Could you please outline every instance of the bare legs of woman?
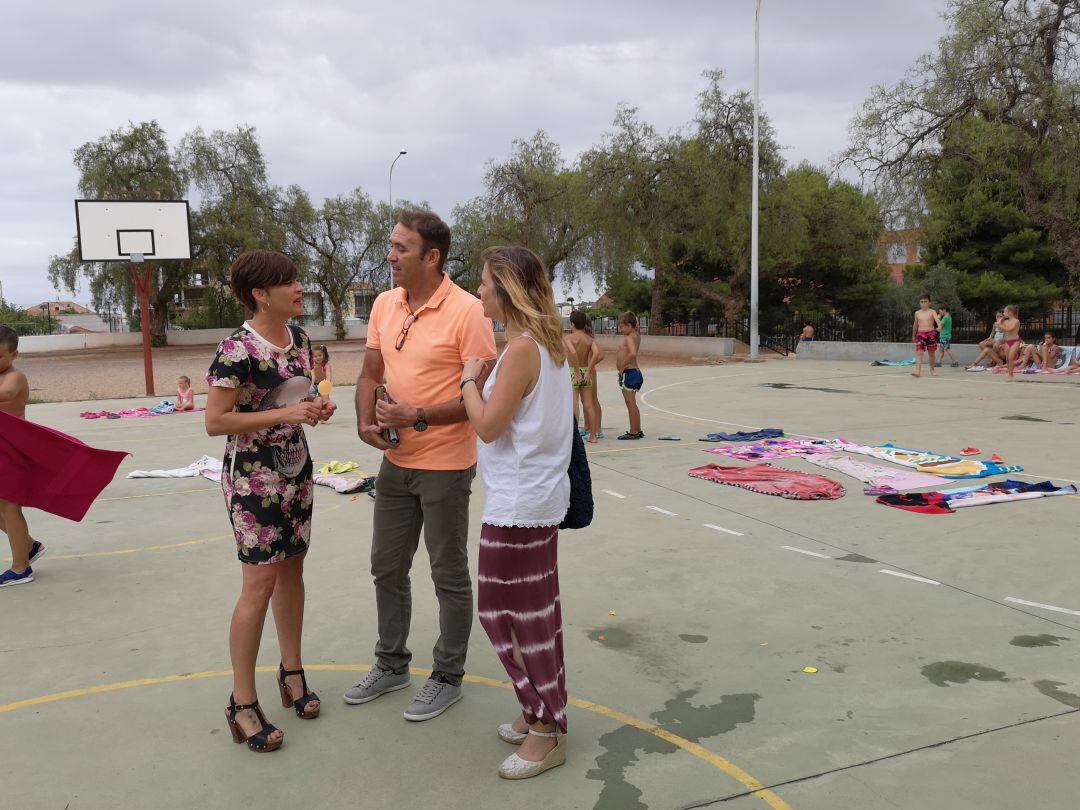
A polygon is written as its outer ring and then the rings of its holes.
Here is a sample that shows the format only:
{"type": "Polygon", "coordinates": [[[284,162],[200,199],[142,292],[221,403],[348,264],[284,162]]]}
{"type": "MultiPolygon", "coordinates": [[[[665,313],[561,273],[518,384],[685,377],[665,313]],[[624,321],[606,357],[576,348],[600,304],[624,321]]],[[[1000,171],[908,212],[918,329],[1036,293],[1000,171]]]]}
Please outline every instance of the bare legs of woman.
{"type": "MultiPolygon", "coordinates": [[[[556,747],[556,739],[552,738],[529,735],[519,747],[518,754],[522,759],[537,762],[542,761],[552,749],[556,747]]],[[[542,732],[554,732],[557,728],[556,724],[534,723],[529,725],[523,715],[519,713],[512,724],[514,732],[525,733],[530,729],[542,732]]],[[[516,635],[511,628],[512,656],[519,667],[527,673],[527,668],[520,651],[516,635]]]]}
{"type": "MultiPolygon", "coordinates": [[[[299,669],[301,665],[301,642],[304,600],[304,588],[302,576],[305,553],[281,562],[261,565],[241,564],[243,580],[241,593],[235,607],[230,627],[229,644],[234,677],[233,693],[238,704],[249,704],[256,699],[255,668],[267,609],[272,603],[282,661],[287,669],[299,669]]],[[[252,710],[238,712],[237,719],[246,734],[257,733],[262,726],[252,710]]],[[[287,680],[296,695],[302,693],[299,675],[287,680]]],[[[277,730],[268,737],[271,742],[283,738],[283,732],[277,730]]]]}

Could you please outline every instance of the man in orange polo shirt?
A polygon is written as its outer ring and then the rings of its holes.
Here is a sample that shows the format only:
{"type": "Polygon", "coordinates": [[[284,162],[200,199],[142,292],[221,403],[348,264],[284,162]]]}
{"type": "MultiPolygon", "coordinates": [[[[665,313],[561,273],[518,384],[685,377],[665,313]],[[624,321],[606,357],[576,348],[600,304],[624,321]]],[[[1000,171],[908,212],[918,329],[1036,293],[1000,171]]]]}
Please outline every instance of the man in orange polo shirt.
{"type": "Polygon", "coordinates": [[[473,594],[467,552],[469,501],[477,460],[476,438],[461,402],[459,383],[465,359],[475,357],[493,360],[496,354],[492,325],[477,298],[456,285],[443,270],[451,239],[450,229],[437,215],[424,211],[404,211],[391,234],[389,257],[395,288],[378,295],[370,313],[365,360],[355,391],[359,438],[385,453],[376,483],[371,568],[375,583],[379,638],[375,651],[377,663],[361,682],[346,692],[346,703],[359,704],[409,685],[411,653],[406,645],[411,622],[411,564],[423,531],[440,610],[440,635],[433,650],[433,673],[403,715],[415,722],[438,716],[459,699],[473,614],[473,594]],[[375,391],[384,381],[392,403],[375,402],[375,391]],[[397,444],[387,442],[387,430],[396,430],[397,444]]]}

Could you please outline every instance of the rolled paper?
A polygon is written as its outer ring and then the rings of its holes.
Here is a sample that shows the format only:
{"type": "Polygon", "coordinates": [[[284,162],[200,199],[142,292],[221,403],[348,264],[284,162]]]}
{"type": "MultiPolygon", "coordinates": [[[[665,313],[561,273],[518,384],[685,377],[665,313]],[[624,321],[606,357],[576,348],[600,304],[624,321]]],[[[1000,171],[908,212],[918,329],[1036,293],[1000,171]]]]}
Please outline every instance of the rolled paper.
{"type": "Polygon", "coordinates": [[[325,398],[329,398],[333,388],[333,384],[329,379],[325,379],[318,383],[318,389],[319,395],[325,398]]]}

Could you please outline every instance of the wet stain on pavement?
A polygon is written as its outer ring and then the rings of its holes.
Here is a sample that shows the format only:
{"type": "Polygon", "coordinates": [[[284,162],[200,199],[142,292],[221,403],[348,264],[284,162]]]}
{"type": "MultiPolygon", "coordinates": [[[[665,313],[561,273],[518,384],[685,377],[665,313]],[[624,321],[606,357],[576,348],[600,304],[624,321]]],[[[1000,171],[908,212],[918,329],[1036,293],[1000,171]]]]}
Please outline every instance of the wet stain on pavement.
{"type": "Polygon", "coordinates": [[[786,383],[761,383],[758,387],[767,387],[782,390],[796,389],[801,390],[815,391],[827,393],[842,394],[853,394],[857,392],[851,390],[822,387],[803,386],[786,383]]]}
{"type": "Polygon", "coordinates": [[[1043,419],[1020,414],[1018,415],[1014,415],[999,417],[1003,420],[1035,422],[1041,422],[1048,423],[1050,420],[1043,419]]]}
{"type": "Polygon", "coordinates": [[[695,644],[701,644],[708,641],[708,637],[704,635],[686,634],[680,634],[679,638],[685,642],[695,644]]]}
{"type": "Polygon", "coordinates": [[[875,563],[879,561],[856,553],[852,553],[845,556],[836,558],[840,561],[843,561],[857,563],[875,563]]]}
{"type": "MultiPolygon", "coordinates": [[[[593,810],[648,810],[648,806],[641,801],[642,791],[627,780],[627,770],[645,754],[673,754],[679,750],[676,746],[644,730],[631,726],[624,726],[601,736],[599,742],[604,751],[596,759],[596,767],[587,772],[586,778],[602,782],[603,786],[593,810]]],[[[693,742],[727,733],[741,724],[752,722],[755,715],[755,703],[761,696],[752,693],[724,695],[719,703],[710,705],[692,705],[690,700],[698,690],[688,690],[667,701],[664,709],[653,713],[650,717],[658,726],[693,742]]]]}
{"type": "Polygon", "coordinates": [[[634,639],[632,635],[621,628],[615,627],[604,628],[594,629],[588,633],[588,638],[610,648],[617,649],[626,649],[634,645],[634,639]]]}
{"type": "Polygon", "coordinates": [[[1074,694],[1057,689],[1064,683],[1049,680],[1035,681],[1034,686],[1044,695],[1072,708],[1080,708],[1080,695],[1074,694]]]}
{"type": "Polygon", "coordinates": [[[1038,635],[1020,635],[1013,638],[1009,643],[1014,646],[1029,648],[1052,646],[1059,646],[1057,642],[1061,641],[1070,640],[1066,637],[1062,637],[1046,634],[1038,635]]]}
{"type": "Polygon", "coordinates": [[[1007,682],[1006,673],[981,664],[952,661],[939,661],[922,667],[921,673],[936,686],[943,687],[948,687],[950,683],[965,684],[972,680],[987,682],[1007,682]]]}

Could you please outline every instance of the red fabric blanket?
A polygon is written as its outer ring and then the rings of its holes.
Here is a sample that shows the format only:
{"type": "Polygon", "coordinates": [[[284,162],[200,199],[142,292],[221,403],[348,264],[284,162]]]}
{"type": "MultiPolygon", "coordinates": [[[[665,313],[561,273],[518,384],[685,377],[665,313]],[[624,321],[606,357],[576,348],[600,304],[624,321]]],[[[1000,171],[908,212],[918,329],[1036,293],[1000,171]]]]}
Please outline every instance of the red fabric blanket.
{"type": "Polygon", "coordinates": [[[845,494],[844,487],[837,482],[823,476],[778,468],[767,464],[760,464],[749,466],[723,466],[710,464],[689,470],[690,476],[743,488],[760,493],[800,500],[837,499],[845,494]]]}
{"type": "Polygon", "coordinates": [[[119,465],[129,453],[92,448],[76,438],[0,411],[0,498],[27,507],[37,508],[74,521],[81,521],[94,500],[112,479],[119,465]]]}

